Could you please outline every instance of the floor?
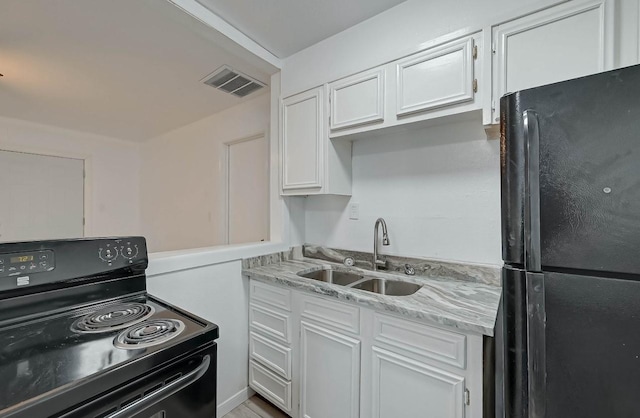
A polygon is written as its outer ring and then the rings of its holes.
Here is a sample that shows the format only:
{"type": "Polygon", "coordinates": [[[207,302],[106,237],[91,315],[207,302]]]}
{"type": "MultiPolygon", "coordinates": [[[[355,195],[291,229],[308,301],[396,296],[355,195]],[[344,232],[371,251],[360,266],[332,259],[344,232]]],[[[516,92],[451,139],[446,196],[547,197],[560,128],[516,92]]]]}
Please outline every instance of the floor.
{"type": "Polygon", "coordinates": [[[259,395],[255,395],[233,410],[224,416],[223,418],[290,418],[259,395]]]}

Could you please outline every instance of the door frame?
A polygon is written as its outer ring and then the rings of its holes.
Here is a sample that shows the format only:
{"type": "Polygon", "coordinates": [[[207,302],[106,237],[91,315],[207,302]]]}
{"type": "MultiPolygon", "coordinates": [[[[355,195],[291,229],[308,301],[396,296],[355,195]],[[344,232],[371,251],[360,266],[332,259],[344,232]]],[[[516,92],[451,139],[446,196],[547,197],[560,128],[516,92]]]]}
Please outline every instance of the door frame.
{"type": "MultiPolygon", "coordinates": [[[[224,183],[224,243],[228,246],[230,239],[230,192],[229,188],[230,176],[230,154],[231,146],[242,143],[264,138],[267,154],[268,174],[270,174],[271,163],[269,154],[270,150],[270,146],[268,132],[264,131],[259,133],[229,141],[223,143],[224,149],[223,157],[224,163],[223,171],[224,183]]],[[[270,202],[269,200],[267,203],[267,236],[270,237],[270,202]]],[[[266,187],[270,187],[269,183],[266,187]]]]}
{"type": "Polygon", "coordinates": [[[93,228],[92,197],[93,171],[92,156],[88,154],[53,150],[45,147],[21,146],[10,144],[0,144],[0,151],[12,152],[49,157],[65,158],[69,159],[82,160],[84,167],[83,190],[83,215],[84,219],[83,226],[83,237],[91,236],[93,228]]]}

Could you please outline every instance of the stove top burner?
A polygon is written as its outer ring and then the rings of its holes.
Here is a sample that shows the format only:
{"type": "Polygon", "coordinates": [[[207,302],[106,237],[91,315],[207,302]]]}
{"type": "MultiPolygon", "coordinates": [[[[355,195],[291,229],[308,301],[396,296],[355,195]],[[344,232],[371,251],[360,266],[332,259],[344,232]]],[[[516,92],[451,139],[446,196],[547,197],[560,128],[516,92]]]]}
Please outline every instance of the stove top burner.
{"type": "Polygon", "coordinates": [[[134,325],[123,331],[118,335],[114,341],[114,345],[118,348],[125,349],[138,349],[153,346],[167,341],[177,336],[185,329],[185,325],[182,321],[173,319],[151,319],[134,325]]]}
{"type": "Polygon", "coordinates": [[[155,312],[154,308],[143,303],[125,303],[112,306],[110,306],[97,311],[83,317],[78,320],[72,325],[71,329],[76,332],[83,333],[97,333],[123,329],[146,319],[150,317],[155,312]]]}

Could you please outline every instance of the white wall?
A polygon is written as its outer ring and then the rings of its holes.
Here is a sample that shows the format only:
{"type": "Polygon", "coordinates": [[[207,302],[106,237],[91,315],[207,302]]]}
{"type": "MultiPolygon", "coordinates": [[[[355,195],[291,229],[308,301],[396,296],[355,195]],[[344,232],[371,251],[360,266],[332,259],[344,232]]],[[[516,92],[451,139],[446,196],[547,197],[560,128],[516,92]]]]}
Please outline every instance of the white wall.
{"type": "Polygon", "coordinates": [[[336,247],[371,252],[373,244],[373,230],[375,219],[384,217],[388,226],[391,243],[390,247],[380,247],[382,253],[497,264],[501,264],[500,239],[499,141],[487,141],[479,116],[473,120],[358,141],[353,143],[353,197],[315,196],[306,199],[306,241],[336,247]],[[360,204],[360,220],[349,220],[349,203],[360,204]]]}
{"type": "MultiPolygon", "coordinates": [[[[501,264],[500,225],[499,142],[486,140],[479,115],[475,120],[366,138],[353,143],[353,198],[321,196],[307,198],[305,220],[292,219],[303,232],[305,242],[372,252],[373,224],[378,216],[384,217],[389,225],[392,245],[381,249],[390,253],[494,264],[501,264]],[[348,202],[360,203],[360,221],[348,220],[348,202]]],[[[389,10],[306,49],[284,60],[281,81],[283,97],[299,92],[422,50],[429,41],[456,31],[483,29],[525,13],[550,6],[563,0],[487,0],[437,1],[409,0],[389,10]]],[[[638,61],[638,0],[614,0],[616,11],[616,34],[619,49],[615,52],[616,65],[629,65],[638,61]]]]}
{"type": "MultiPolygon", "coordinates": [[[[218,347],[217,399],[219,418],[247,398],[248,390],[248,279],[241,274],[241,261],[237,260],[219,264],[209,265],[156,275],[150,273],[147,278],[147,287],[149,293],[178,306],[218,325],[220,336],[217,341],[218,347]]],[[[153,258],[150,262],[150,268],[153,268],[153,258]]]]}
{"type": "Polygon", "coordinates": [[[85,199],[85,206],[87,222],[86,230],[87,236],[106,236],[140,234],[139,189],[139,145],[112,138],[13,119],[0,117],[0,149],[49,155],[85,159],[87,171],[86,183],[88,194],[85,199]]]}
{"type": "Polygon", "coordinates": [[[141,203],[142,227],[151,252],[214,246],[225,242],[225,143],[231,141],[264,133],[268,136],[270,114],[269,97],[268,93],[234,107],[150,140],[142,145],[141,203]]]}

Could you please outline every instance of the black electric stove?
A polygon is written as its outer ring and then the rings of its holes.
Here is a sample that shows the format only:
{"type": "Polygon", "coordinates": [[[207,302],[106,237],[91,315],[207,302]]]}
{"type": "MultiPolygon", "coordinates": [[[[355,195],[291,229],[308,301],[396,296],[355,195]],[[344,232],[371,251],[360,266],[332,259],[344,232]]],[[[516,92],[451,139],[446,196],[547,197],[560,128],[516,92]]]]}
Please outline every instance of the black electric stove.
{"type": "Polygon", "coordinates": [[[147,294],[145,272],[148,262],[145,239],[141,237],[116,238],[48,241],[0,244],[0,417],[25,418],[55,417],[76,418],[176,418],[180,417],[207,418],[216,417],[216,352],[217,326],[147,294]]]}

